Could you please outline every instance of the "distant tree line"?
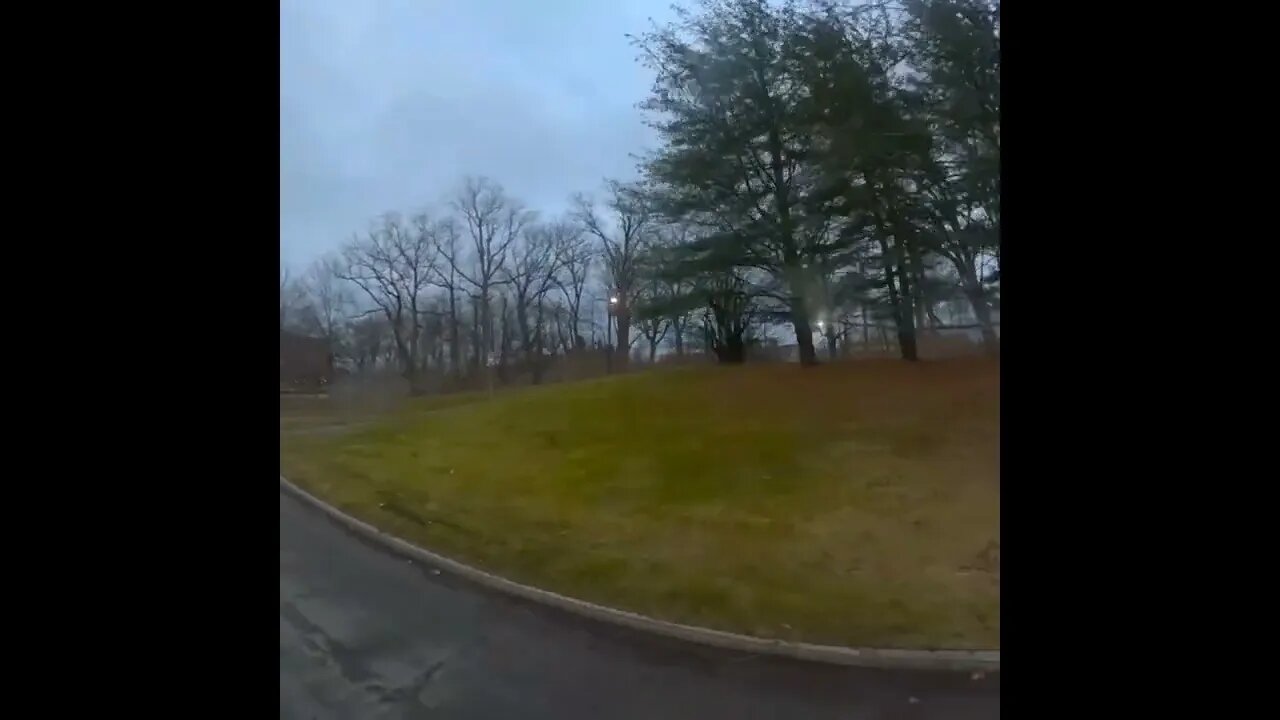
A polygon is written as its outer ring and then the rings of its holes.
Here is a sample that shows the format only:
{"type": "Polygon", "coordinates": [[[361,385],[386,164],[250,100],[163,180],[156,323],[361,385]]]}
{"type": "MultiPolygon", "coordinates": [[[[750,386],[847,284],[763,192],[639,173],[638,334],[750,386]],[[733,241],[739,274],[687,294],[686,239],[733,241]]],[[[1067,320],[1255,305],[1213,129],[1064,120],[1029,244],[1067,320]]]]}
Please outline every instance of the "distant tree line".
{"type": "Polygon", "coordinates": [[[706,0],[671,23],[631,39],[656,78],[643,106],[662,144],[642,159],[639,181],[607,181],[599,198],[578,194],[563,217],[541,218],[489,178],[466,178],[447,201],[424,213],[386,215],[299,277],[281,276],[281,326],[324,339],[356,370],[394,366],[417,392],[428,373],[505,382],[518,373],[538,384],[555,358],[602,351],[620,365],[634,352],[653,361],[661,349],[709,352],[722,362],[741,362],[754,342],[773,325],[793,330],[801,363],[816,364],[815,330],[832,354],[872,328],[891,328],[903,359],[917,359],[917,333],[946,327],[936,308],[963,298],[988,349],[996,351],[1000,252],[999,93],[999,3],[980,0],[908,0],[893,2],[706,0]]]}
{"type": "Polygon", "coordinates": [[[422,380],[431,373],[506,382],[519,373],[537,385],[555,357],[604,352],[620,367],[643,337],[652,361],[665,340],[674,344],[675,353],[683,355],[690,331],[689,312],[673,312],[659,321],[648,318],[633,332],[630,308],[665,287],[642,269],[644,254],[662,232],[633,187],[607,182],[602,201],[580,193],[572,198],[572,210],[562,217],[542,219],[490,178],[466,178],[451,198],[434,210],[408,216],[389,212],[331,256],[316,261],[302,277],[281,276],[281,328],[329,340],[334,353],[357,371],[394,366],[417,392],[423,390],[422,380]]]}

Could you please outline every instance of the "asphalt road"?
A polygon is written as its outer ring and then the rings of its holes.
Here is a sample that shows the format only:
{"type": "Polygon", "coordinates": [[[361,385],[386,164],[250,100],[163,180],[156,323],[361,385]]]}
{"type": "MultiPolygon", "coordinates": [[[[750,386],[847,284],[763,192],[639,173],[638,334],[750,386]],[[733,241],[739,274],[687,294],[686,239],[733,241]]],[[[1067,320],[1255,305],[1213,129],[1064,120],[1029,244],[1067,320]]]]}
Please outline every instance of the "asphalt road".
{"type": "Polygon", "coordinates": [[[311,720],[330,718],[662,718],[840,718],[844,719],[999,718],[999,675],[975,679],[968,674],[871,670],[826,666],[709,649],[592,622],[498,595],[377,549],[282,492],[280,504],[280,717],[311,720]]]}

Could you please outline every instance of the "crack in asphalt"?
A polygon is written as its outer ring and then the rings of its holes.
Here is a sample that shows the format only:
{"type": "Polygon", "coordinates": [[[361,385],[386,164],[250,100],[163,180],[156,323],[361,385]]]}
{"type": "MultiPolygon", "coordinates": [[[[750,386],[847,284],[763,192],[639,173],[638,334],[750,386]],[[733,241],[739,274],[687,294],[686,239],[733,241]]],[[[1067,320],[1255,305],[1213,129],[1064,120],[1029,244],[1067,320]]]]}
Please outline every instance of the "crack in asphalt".
{"type": "Polygon", "coordinates": [[[429,718],[520,718],[524,720],[778,718],[987,720],[1000,717],[999,673],[976,678],[964,673],[877,670],[825,665],[706,648],[586,620],[483,590],[446,574],[434,575],[347,532],[328,518],[282,493],[280,503],[281,717],[306,719],[429,718]]]}
{"type": "Polygon", "coordinates": [[[342,677],[353,683],[364,683],[376,678],[358,659],[357,654],[329,635],[323,628],[312,622],[291,602],[282,602],[280,610],[281,617],[298,631],[312,656],[337,668],[342,677]]]}

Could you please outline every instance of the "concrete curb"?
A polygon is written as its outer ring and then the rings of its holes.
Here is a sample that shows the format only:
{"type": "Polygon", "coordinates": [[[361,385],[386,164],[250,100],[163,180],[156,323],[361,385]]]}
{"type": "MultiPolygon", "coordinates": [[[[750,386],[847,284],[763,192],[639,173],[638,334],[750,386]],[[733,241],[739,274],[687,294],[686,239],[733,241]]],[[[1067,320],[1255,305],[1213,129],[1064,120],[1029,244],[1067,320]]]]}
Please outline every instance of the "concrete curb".
{"type": "Polygon", "coordinates": [[[292,483],[282,475],[280,479],[281,489],[324,513],[348,529],[381,545],[395,553],[450,572],[490,589],[537,603],[554,607],[572,614],[641,631],[728,650],[850,666],[903,669],[999,672],[1000,667],[1000,651],[877,649],[819,645],[762,638],[669,622],[568,597],[511,581],[426,550],[386,533],[331,506],[292,483]]]}

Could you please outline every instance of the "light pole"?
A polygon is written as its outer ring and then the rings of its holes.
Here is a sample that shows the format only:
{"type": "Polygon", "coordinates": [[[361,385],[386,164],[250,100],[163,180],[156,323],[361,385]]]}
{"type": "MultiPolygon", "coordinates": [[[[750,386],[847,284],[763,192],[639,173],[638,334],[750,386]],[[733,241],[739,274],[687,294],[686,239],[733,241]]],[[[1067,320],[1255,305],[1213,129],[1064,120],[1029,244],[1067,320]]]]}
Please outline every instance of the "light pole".
{"type": "MultiPolygon", "coordinates": [[[[611,294],[605,307],[606,311],[606,374],[611,373],[612,365],[612,357],[613,349],[611,317],[613,314],[613,309],[618,303],[620,298],[615,294],[611,294]]],[[[593,296],[593,302],[604,302],[605,299],[597,296],[593,296]]]]}
{"type": "Polygon", "coordinates": [[[608,319],[614,315],[614,308],[619,303],[619,298],[615,295],[611,295],[608,300],[609,304],[607,311],[606,323],[607,339],[607,344],[612,348],[611,331],[611,321],[608,319]]]}

